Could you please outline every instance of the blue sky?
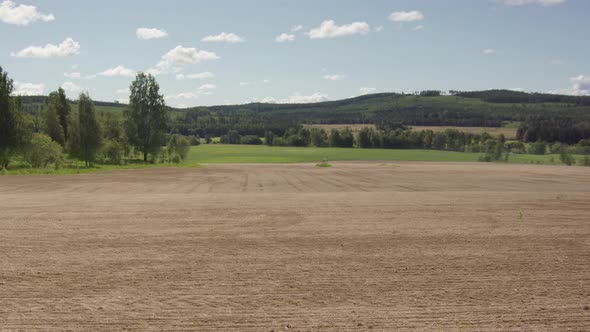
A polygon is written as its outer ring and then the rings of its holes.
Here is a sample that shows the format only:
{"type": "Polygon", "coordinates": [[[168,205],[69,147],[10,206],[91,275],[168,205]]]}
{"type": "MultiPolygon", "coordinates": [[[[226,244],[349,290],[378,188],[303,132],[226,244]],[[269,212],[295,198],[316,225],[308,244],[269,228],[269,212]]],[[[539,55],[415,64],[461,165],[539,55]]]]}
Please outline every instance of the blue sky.
{"type": "Polygon", "coordinates": [[[127,89],[137,71],[148,71],[155,74],[168,104],[175,106],[208,105],[256,101],[279,102],[303,102],[340,99],[372,92],[411,92],[424,89],[469,90],[496,88],[522,89],[526,91],[555,92],[582,95],[590,92],[590,1],[582,0],[370,0],[315,0],[283,1],[279,0],[143,1],[0,0],[0,64],[16,82],[17,94],[49,93],[62,85],[72,99],[85,90],[96,100],[127,102],[127,89]]]}

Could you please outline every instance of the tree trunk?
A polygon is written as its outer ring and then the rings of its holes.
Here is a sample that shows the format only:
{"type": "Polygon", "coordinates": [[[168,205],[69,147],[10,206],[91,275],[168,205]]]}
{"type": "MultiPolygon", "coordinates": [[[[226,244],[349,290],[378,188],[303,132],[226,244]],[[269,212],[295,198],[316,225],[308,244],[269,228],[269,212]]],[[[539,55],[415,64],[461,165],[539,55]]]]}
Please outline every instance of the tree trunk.
{"type": "Polygon", "coordinates": [[[144,162],[147,162],[147,158],[148,154],[147,151],[144,151],[143,155],[144,157],[143,156],[144,162]]]}

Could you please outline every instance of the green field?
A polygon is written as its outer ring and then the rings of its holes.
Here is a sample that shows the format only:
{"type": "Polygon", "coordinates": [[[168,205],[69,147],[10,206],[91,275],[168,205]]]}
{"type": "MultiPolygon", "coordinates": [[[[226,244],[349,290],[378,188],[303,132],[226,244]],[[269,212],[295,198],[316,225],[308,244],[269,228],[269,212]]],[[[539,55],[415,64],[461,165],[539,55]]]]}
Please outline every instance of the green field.
{"type": "MultiPolygon", "coordinates": [[[[300,163],[304,162],[315,163],[320,162],[324,157],[331,161],[360,160],[382,160],[386,161],[393,160],[418,161],[451,162],[477,162],[482,154],[433,150],[405,149],[374,149],[340,148],[289,147],[276,147],[245,145],[230,145],[213,144],[192,147],[187,162],[204,164],[213,163],[300,163]]],[[[560,164],[559,155],[544,155],[510,154],[509,163],[527,163],[560,164]]],[[[581,156],[576,156],[577,160],[581,156]]]]}
{"type": "MultiPolygon", "coordinates": [[[[188,159],[179,164],[144,164],[138,161],[125,165],[104,165],[100,164],[87,168],[80,161],[68,159],[65,164],[58,170],[51,168],[32,169],[27,166],[17,162],[13,163],[7,171],[0,171],[0,174],[72,174],[119,170],[124,169],[137,169],[167,167],[201,167],[207,164],[226,163],[320,163],[325,157],[328,162],[361,160],[374,161],[421,161],[444,162],[477,162],[482,154],[433,150],[403,149],[374,149],[340,148],[288,147],[277,147],[246,145],[203,144],[191,148],[188,159]]],[[[545,155],[511,154],[508,162],[526,164],[551,164],[560,165],[559,155],[545,155]]],[[[582,160],[583,156],[575,155],[578,164],[582,160]]]]}

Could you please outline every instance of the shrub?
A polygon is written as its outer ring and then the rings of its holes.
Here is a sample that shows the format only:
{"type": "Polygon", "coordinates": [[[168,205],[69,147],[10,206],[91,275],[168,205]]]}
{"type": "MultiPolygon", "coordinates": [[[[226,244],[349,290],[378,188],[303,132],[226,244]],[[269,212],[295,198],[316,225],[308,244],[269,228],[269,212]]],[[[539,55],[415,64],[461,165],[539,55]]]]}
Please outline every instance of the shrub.
{"type": "Polygon", "coordinates": [[[108,139],[105,143],[102,149],[102,153],[104,158],[104,162],[112,164],[117,164],[115,165],[121,164],[125,150],[124,146],[118,141],[114,139],[108,139]]]}
{"type": "Polygon", "coordinates": [[[63,149],[60,144],[52,140],[49,136],[42,134],[33,134],[30,147],[26,157],[27,161],[31,164],[32,167],[46,167],[50,164],[55,164],[57,170],[64,160],[63,155],[63,149]]]}
{"type": "Polygon", "coordinates": [[[569,166],[575,164],[575,158],[569,153],[565,147],[561,149],[560,154],[560,160],[565,164],[569,166]]]}
{"type": "Polygon", "coordinates": [[[181,135],[176,134],[171,136],[168,142],[167,149],[168,161],[177,163],[185,159],[188,155],[190,148],[190,144],[189,140],[185,137],[181,135]]]}
{"type": "Polygon", "coordinates": [[[191,146],[197,146],[201,144],[200,139],[201,138],[197,135],[192,135],[188,138],[191,146]]]}
{"type": "Polygon", "coordinates": [[[529,145],[528,152],[532,154],[539,155],[544,155],[546,152],[546,143],[542,142],[539,141],[539,142],[532,143],[529,145]]]}
{"type": "Polygon", "coordinates": [[[240,140],[240,144],[253,145],[259,145],[263,144],[263,143],[260,137],[253,135],[245,135],[247,136],[242,136],[240,140]]]}
{"type": "Polygon", "coordinates": [[[584,157],[581,162],[582,166],[590,167],[590,156],[586,156],[588,155],[584,156],[584,157]]]}

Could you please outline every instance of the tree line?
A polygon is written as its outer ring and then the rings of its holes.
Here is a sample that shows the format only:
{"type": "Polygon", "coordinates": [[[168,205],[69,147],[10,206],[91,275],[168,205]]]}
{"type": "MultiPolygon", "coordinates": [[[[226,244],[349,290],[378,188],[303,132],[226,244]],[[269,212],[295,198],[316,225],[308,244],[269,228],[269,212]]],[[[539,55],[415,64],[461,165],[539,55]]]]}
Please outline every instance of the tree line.
{"type": "Polygon", "coordinates": [[[157,162],[161,161],[178,162],[187,157],[190,145],[189,140],[185,136],[168,134],[169,113],[154,76],[139,73],[131,84],[129,105],[123,113],[123,119],[112,113],[106,113],[101,116],[97,115],[94,102],[87,93],[81,93],[77,100],[77,109],[73,109],[62,88],[49,94],[44,100],[44,106],[41,115],[39,130],[35,131],[33,118],[23,110],[22,97],[11,97],[14,88],[13,81],[0,66],[0,169],[6,169],[11,161],[17,159],[26,161],[33,167],[45,167],[52,163],[58,168],[64,161],[64,152],[84,162],[86,166],[91,166],[98,160],[106,163],[119,164],[126,160],[131,160],[139,156],[143,162],[157,162]]]}

